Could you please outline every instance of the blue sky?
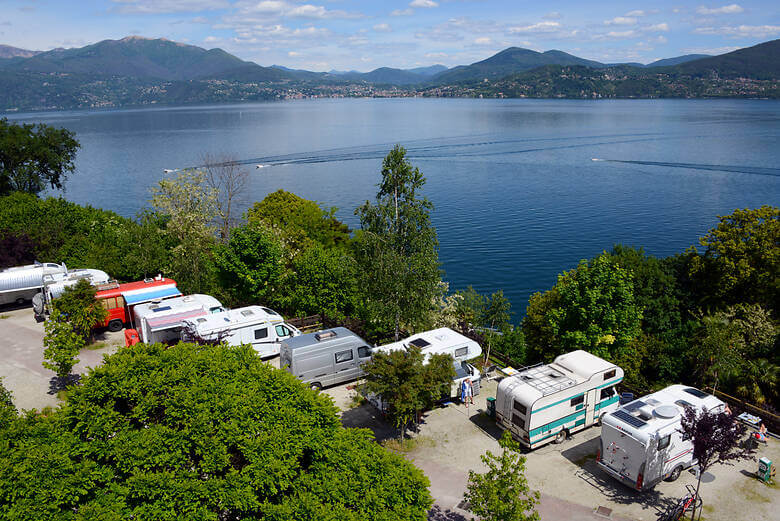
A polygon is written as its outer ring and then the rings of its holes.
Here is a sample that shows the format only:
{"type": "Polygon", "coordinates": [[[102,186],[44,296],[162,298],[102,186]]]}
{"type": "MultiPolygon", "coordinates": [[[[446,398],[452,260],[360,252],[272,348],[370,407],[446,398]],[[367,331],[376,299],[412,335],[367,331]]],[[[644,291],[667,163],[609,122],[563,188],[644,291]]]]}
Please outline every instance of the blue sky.
{"type": "Polygon", "coordinates": [[[130,35],[166,38],[208,48],[219,47],[240,57],[264,65],[278,64],[311,70],[354,69],[365,71],[384,66],[406,68],[440,63],[451,66],[479,61],[511,45],[540,50],[559,49],[585,58],[608,62],[635,61],[646,63],[656,59],[691,53],[717,54],[780,37],[780,4],[777,0],[694,2],[657,0],[618,1],[434,0],[379,1],[329,0],[0,0],[0,43],[33,50],[81,46],[106,39],[117,39],[130,35]]]}

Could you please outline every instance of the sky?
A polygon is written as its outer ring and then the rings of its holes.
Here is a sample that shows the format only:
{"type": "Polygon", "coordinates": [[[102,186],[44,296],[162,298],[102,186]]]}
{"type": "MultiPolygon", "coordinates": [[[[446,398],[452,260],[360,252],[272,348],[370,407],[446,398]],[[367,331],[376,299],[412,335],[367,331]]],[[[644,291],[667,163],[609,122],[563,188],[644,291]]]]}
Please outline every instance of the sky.
{"type": "Polygon", "coordinates": [[[780,0],[693,2],[658,0],[545,1],[507,0],[407,0],[401,1],[335,0],[0,0],[0,43],[31,50],[79,47],[107,39],[118,39],[131,35],[153,38],[161,37],[210,49],[219,47],[241,58],[266,66],[274,64],[316,71],[343,70],[367,71],[384,66],[403,68],[442,64],[450,67],[482,60],[512,45],[541,51],[557,49],[585,58],[609,63],[630,61],[648,63],[657,59],[693,53],[719,54],[780,37],[780,0]]]}

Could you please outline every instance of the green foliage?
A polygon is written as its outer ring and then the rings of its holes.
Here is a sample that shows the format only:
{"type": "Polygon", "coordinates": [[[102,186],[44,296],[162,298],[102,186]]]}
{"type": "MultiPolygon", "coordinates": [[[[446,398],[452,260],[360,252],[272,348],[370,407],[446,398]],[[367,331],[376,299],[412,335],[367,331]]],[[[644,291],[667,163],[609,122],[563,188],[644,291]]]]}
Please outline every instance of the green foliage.
{"type": "Polygon", "coordinates": [[[38,194],[48,186],[54,189],[61,189],[68,173],[75,171],[74,161],[79,144],[74,138],[74,134],[66,129],[59,129],[43,124],[26,124],[20,125],[9,122],[5,117],[0,122],[0,196],[16,191],[32,194],[38,194]]]}
{"type": "Polygon", "coordinates": [[[485,297],[474,289],[470,284],[466,289],[456,292],[460,297],[457,303],[456,309],[458,317],[464,328],[472,328],[481,324],[481,318],[483,315],[485,307],[485,297]]]}
{"type": "Polygon", "coordinates": [[[560,275],[556,285],[549,296],[534,295],[530,300],[524,325],[524,333],[534,355],[539,358],[549,360],[560,354],[579,349],[583,349],[603,358],[614,360],[626,354],[632,341],[639,335],[642,309],[635,299],[633,277],[631,272],[623,268],[606,253],[589,262],[581,261],[577,269],[560,275]]]}
{"type": "Polygon", "coordinates": [[[45,331],[43,342],[45,349],[43,366],[55,372],[61,380],[69,376],[74,365],[80,361],[76,358],[85,345],[85,335],[75,331],[73,326],[59,310],[55,308],[44,325],[45,331]]]}
{"type": "Polygon", "coordinates": [[[514,364],[525,365],[530,361],[527,357],[527,348],[524,334],[521,328],[510,326],[504,327],[500,334],[490,333],[490,340],[493,350],[510,358],[514,364]]]}
{"type": "Polygon", "coordinates": [[[178,345],[172,347],[140,344],[110,356],[83,380],[83,385],[68,393],[66,406],[46,416],[28,414],[0,434],[0,518],[11,520],[162,519],[193,520],[253,519],[284,520],[347,520],[376,519],[385,521],[424,520],[431,501],[426,477],[408,462],[374,443],[368,431],[342,429],[330,398],[306,389],[291,375],[264,364],[249,347],[178,345]]]}
{"type": "Polygon", "coordinates": [[[28,234],[22,232],[18,233],[10,231],[4,232],[0,229],[0,269],[17,266],[31,264],[35,261],[34,244],[28,234]]]}
{"type": "Polygon", "coordinates": [[[540,495],[531,489],[525,475],[526,458],[521,454],[519,444],[513,440],[509,431],[504,431],[499,443],[502,449],[500,456],[488,451],[480,458],[488,470],[484,473],[469,471],[468,487],[465,497],[469,504],[470,511],[477,515],[482,521],[537,521],[541,518],[536,510],[540,495]]]}
{"type": "Polygon", "coordinates": [[[416,423],[418,415],[421,411],[431,407],[449,390],[455,375],[453,359],[450,355],[431,355],[425,364],[424,357],[419,347],[411,345],[404,349],[399,349],[388,352],[376,351],[371,359],[363,365],[366,381],[365,385],[368,392],[379,397],[386,406],[388,417],[403,438],[410,423],[416,423]]]}
{"type": "Polygon", "coordinates": [[[353,259],[339,249],[326,249],[318,243],[295,256],[291,268],[285,275],[279,286],[280,290],[277,299],[282,308],[295,315],[302,316],[317,314],[324,314],[329,317],[340,319],[356,314],[359,301],[359,292],[357,280],[357,269],[353,259]]]}
{"type": "Polygon", "coordinates": [[[248,225],[232,230],[229,243],[216,245],[214,249],[214,259],[221,285],[229,294],[233,302],[239,304],[254,304],[273,300],[273,291],[283,270],[281,263],[282,247],[272,235],[258,226],[248,225]]]}
{"type": "Polygon", "coordinates": [[[17,412],[12,399],[12,393],[4,386],[2,377],[0,377],[0,431],[7,427],[17,416],[17,412]]]}
{"type": "Polygon", "coordinates": [[[361,222],[361,231],[356,238],[356,258],[362,269],[362,285],[368,310],[377,321],[393,325],[398,340],[401,323],[413,328],[417,324],[423,323],[439,291],[441,276],[438,259],[438,239],[430,221],[431,203],[418,195],[425,182],[423,175],[407,161],[405,148],[397,144],[383,161],[382,178],[374,205],[368,201],[355,211],[361,222]]]}
{"type": "Polygon", "coordinates": [[[278,230],[289,244],[296,250],[303,250],[309,247],[313,241],[327,248],[343,246],[348,243],[350,235],[349,228],[335,218],[336,208],[323,209],[314,201],[309,201],[289,192],[279,190],[268,195],[261,201],[256,203],[247,213],[247,218],[250,223],[266,225],[278,230]]]}
{"type": "Polygon", "coordinates": [[[103,323],[107,316],[107,312],[103,305],[95,299],[97,289],[85,279],[81,279],[75,285],[65,288],[62,295],[53,302],[53,307],[58,311],[60,316],[70,324],[74,332],[85,338],[91,338],[93,329],[96,324],[103,323]]]}

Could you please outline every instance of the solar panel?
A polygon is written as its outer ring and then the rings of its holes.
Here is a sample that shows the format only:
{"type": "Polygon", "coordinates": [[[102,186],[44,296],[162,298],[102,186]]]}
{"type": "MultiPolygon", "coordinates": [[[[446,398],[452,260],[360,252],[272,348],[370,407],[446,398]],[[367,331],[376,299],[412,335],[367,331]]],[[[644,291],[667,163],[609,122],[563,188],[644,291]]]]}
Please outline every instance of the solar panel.
{"type": "Polygon", "coordinates": [[[694,388],[685,388],[684,391],[698,398],[702,398],[702,399],[708,396],[708,394],[694,388]]]}
{"type": "Polygon", "coordinates": [[[422,348],[426,347],[430,345],[430,343],[425,340],[421,338],[419,338],[408,342],[412,345],[422,348]]]}
{"type": "Polygon", "coordinates": [[[629,414],[629,413],[621,409],[614,412],[613,416],[636,428],[640,428],[646,425],[646,422],[629,414]]]}
{"type": "Polygon", "coordinates": [[[628,412],[632,412],[646,405],[646,403],[641,400],[636,400],[632,402],[623,407],[623,411],[624,410],[628,412]]]}

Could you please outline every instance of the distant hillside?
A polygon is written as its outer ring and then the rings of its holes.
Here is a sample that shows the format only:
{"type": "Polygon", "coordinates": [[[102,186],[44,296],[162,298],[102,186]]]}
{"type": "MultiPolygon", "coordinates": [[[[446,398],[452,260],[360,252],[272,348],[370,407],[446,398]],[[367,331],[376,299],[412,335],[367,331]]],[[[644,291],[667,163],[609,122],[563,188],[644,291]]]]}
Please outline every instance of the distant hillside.
{"type": "Polygon", "coordinates": [[[502,51],[487,59],[467,66],[459,66],[436,75],[431,80],[438,84],[455,83],[465,81],[485,79],[495,79],[523,72],[547,65],[580,65],[595,68],[602,68],[606,66],[602,63],[577,57],[558,50],[551,50],[542,53],[524,48],[511,47],[502,51]]]}
{"type": "Polygon", "coordinates": [[[137,37],[129,37],[119,40],[107,40],[81,48],[67,49],[58,49],[41,53],[26,59],[7,65],[4,69],[19,72],[46,73],[65,73],[91,75],[99,77],[121,76],[139,78],[153,78],[171,80],[184,80],[215,76],[220,74],[250,66],[260,67],[250,62],[246,62],[220,49],[207,50],[194,46],[174,42],[163,39],[148,39],[137,37]]]}
{"type": "Polygon", "coordinates": [[[5,45],[0,44],[0,58],[8,59],[9,58],[28,58],[36,55],[41,53],[41,51],[37,51],[29,50],[22,49],[11,46],[5,45]]]}
{"type": "Polygon", "coordinates": [[[684,63],[701,59],[711,57],[711,55],[703,54],[689,54],[676,57],[658,60],[644,66],[649,68],[654,67],[662,67],[678,65],[684,63]]]}
{"type": "Polygon", "coordinates": [[[676,66],[675,70],[685,74],[697,76],[709,75],[715,72],[720,76],[732,78],[745,77],[759,79],[775,79],[780,78],[780,38],[750,47],[741,49],[722,55],[697,60],[676,66]]]}
{"type": "Polygon", "coordinates": [[[409,69],[405,69],[409,72],[424,76],[430,77],[448,70],[446,66],[439,64],[425,67],[420,67],[409,69]]]}

